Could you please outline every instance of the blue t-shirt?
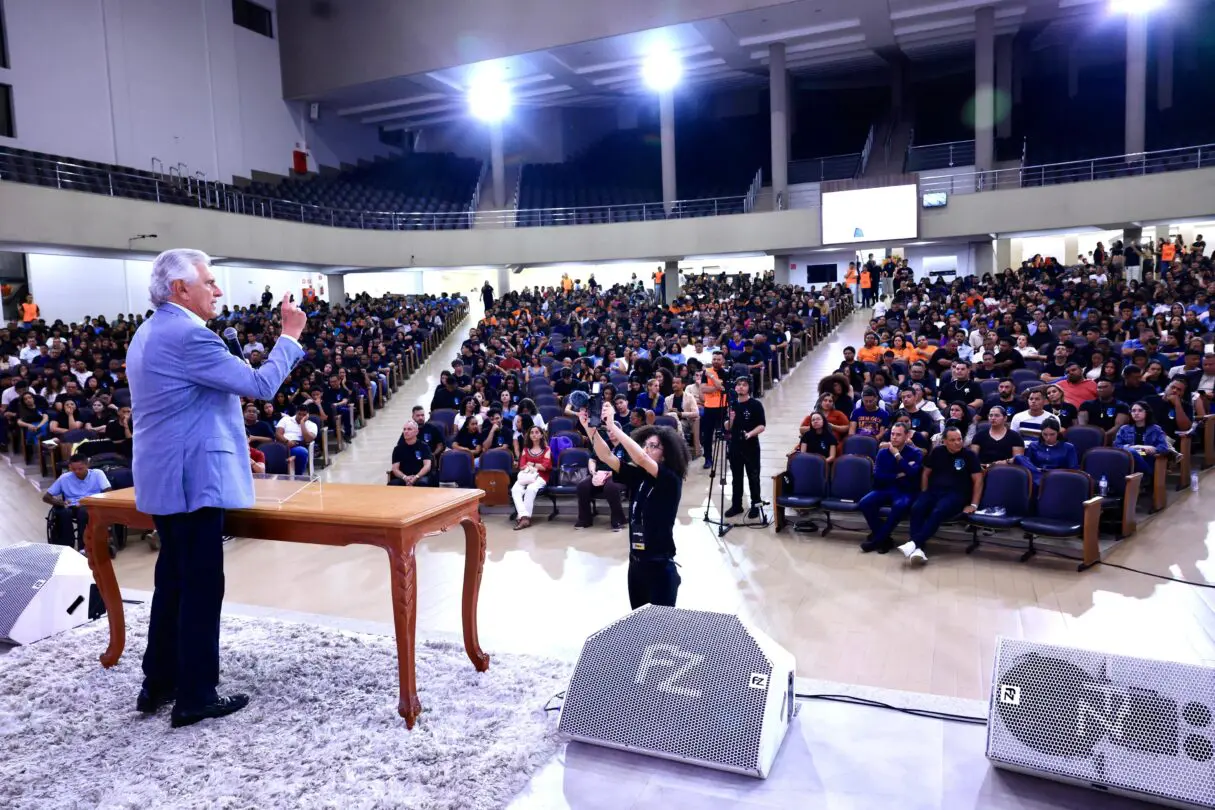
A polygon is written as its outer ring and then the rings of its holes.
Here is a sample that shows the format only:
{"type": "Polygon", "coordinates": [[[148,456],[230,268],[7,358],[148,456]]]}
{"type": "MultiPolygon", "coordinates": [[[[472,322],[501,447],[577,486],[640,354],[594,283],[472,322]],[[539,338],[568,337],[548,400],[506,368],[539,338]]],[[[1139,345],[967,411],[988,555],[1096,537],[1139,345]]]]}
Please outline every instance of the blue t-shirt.
{"type": "Polygon", "coordinates": [[[52,496],[64,498],[68,505],[74,506],[78,505],[80,500],[90,496],[99,494],[111,488],[111,484],[101,470],[89,469],[84,479],[80,479],[72,472],[67,472],[61,475],[51,486],[48,491],[52,496]]]}
{"type": "Polygon", "coordinates": [[[873,411],[867,411],[863,405],[858,405],[852,412],[850,420],[857,425],[856,435],[871,436],[875,438],[879,437],[890,424],[891,417],[889,413],[880,407],[873,411]]]}

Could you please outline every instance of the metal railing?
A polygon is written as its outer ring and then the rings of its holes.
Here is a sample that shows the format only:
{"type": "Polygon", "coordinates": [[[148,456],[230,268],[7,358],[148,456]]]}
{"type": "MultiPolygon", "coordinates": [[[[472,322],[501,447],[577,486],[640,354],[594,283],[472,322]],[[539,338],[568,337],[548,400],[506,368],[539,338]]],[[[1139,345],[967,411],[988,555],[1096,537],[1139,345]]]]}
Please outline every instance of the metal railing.
{"type": "Polygon", "coordinates": [[[973,165],[975,158],[975,141],[971,139],[952,142],[909,146],[905,163],[905,171],[921,171],[949,167],[973,165]]]}
{"type": "Polygon", "coordinates": [[[858,167],[854,179],[862,177],[864,175],[875,138],[875,130],[876,124],[871,124],[862,150],[858,167]]]}
{"type": "Polygon", "coordinates": [[[856,166],[862,157],[860,152],[793,161],[788,165],[788,182],[794,184],[840,179],[853,179],[856,173],[856,166]]]}
{"type": "MultiPolygon", "coordinates": [[[[762,166],[756,172],[745,196],[744,213],[749,213],[754,210],[756,197],[762,187],[762,166]]],[[[775,207],[775,200],[774,202],[774,210],[781,210],[775,207]]]]}
{"type": "Polygon", "coordinates": [[[1197,146],[1073,161],[958,174],[920,177],[920,191],[945,191],[949,193],[960,193],[1009,189],[1101,180],[1204,168],[1215,167],[1215,143],[1197,146]]]}

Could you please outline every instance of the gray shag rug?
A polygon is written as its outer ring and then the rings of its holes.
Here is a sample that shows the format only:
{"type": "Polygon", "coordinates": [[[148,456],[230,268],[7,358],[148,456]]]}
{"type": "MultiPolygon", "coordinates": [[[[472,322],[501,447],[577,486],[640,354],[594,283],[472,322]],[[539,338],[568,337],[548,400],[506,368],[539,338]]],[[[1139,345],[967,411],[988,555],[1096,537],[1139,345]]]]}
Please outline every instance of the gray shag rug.
{"type": "Polygon", "coordinates": [[[127,606],[127,649],[117,667],[103,671],[97,660],[107,638],[105,619],[0,656],[0,807],[5,808],[292,808],[296,807],[470,809],[502,807],[557,750],[556,714],[543,711],[547,699],[564,687],[571,667],[563,662],[522,655],[492,654],[489,672],[477,673],[460,645],[419,642],[415,666],[424,712],[411,732],[397,713],[398,690],[395,642],[389,638],[271,619],[223,616],[221,693],[242,691],[252,695],[249,707],[231,716],[172,731],[168,707],[152,718],[138,714],[133,706],[142,678],[140,660],[146,639],[147,609],[127,606]]]}

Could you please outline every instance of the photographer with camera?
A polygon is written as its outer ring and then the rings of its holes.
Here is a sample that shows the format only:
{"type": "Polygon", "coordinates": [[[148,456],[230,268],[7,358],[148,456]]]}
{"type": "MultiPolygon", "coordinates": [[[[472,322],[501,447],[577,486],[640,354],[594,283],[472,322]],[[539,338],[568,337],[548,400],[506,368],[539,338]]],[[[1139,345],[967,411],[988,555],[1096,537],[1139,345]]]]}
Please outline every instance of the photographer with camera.
{"type": "Polygon", "coordinates": [[[744,470],[748,481],[751,505],[746,517],[751,520],[759,519],[761,499],[759,473],[760,469],[760,446],[758,438],[765,430],[766,420],[762,404],[751,396],[751,374],[737,377],[735,384],[736,399],[729,405],[729,420],[727,426],[729,437],[729,453],[732,481],[732,506],[723,514],[726,519],[742,514],[742,492],[744,470]]]}
{"type": "Polygon", "coordinates": [[[681,579],[676,568],[673,529],[677,517],[689,460],[687,445],[672,428],[648,426],[640,427],[630,438],[614,421],[609,405],[605,403],[601,418],[612,440],[622,445],[632,464],[621,461],[598,432],[583,426],[591,436],[596,458],[614,472],[617,479],[630,491],[630,505],[628,518],[629,554],[628,587],[631,607],[635,609],[647,604],[674,606],[681,579]]]}
{"type": "Polygon", "coordinates": [[[725,373],[725,357],[721,351],[713,351],[711,366],[702,373],[699,389],[703,398],[704,414],[700,421],[700,444],[705,450],[704,469],[711,469],[714,463],[714,455],[709,449],[713,447],[715,435],[724,423],[726,414],[726,397],[724,381],[725,373]]]}

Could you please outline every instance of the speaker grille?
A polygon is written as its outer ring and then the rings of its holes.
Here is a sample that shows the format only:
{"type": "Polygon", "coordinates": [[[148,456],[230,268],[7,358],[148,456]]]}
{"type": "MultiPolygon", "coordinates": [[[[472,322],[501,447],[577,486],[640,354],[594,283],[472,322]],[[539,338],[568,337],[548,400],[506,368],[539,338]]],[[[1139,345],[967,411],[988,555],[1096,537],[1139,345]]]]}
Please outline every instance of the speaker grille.
{"type": "MultiPolygon", "coordinates": [[[[757,771],[764,712],[773,667],[737,616],[647,605],[588,638],[567,692],[559,730],[576,738],[591,739],[619,747],[652,752],[748,772],[757,771]]],[[[771,684],[783,692],[787,684],[771,684]]]]}
{"type": "Polygon", "coordinates": [[[21,615],[36,595],[41,583],[48,581],[54,573],[60,555],[65,547],[37,543],[33,544],[22,544],[0,547],[0,638],[7,638],[21,615]]]}
{"type": "Polygon", "coordinates": [[[1215,670],[1204,667],[1128,657],[1001,639],[998,646],[988,731],[988,756],[995,762],[1057,778],[1081,781],[1097,787],[1132,791],[1168,801],[1215,807],[1215,670]]]}

